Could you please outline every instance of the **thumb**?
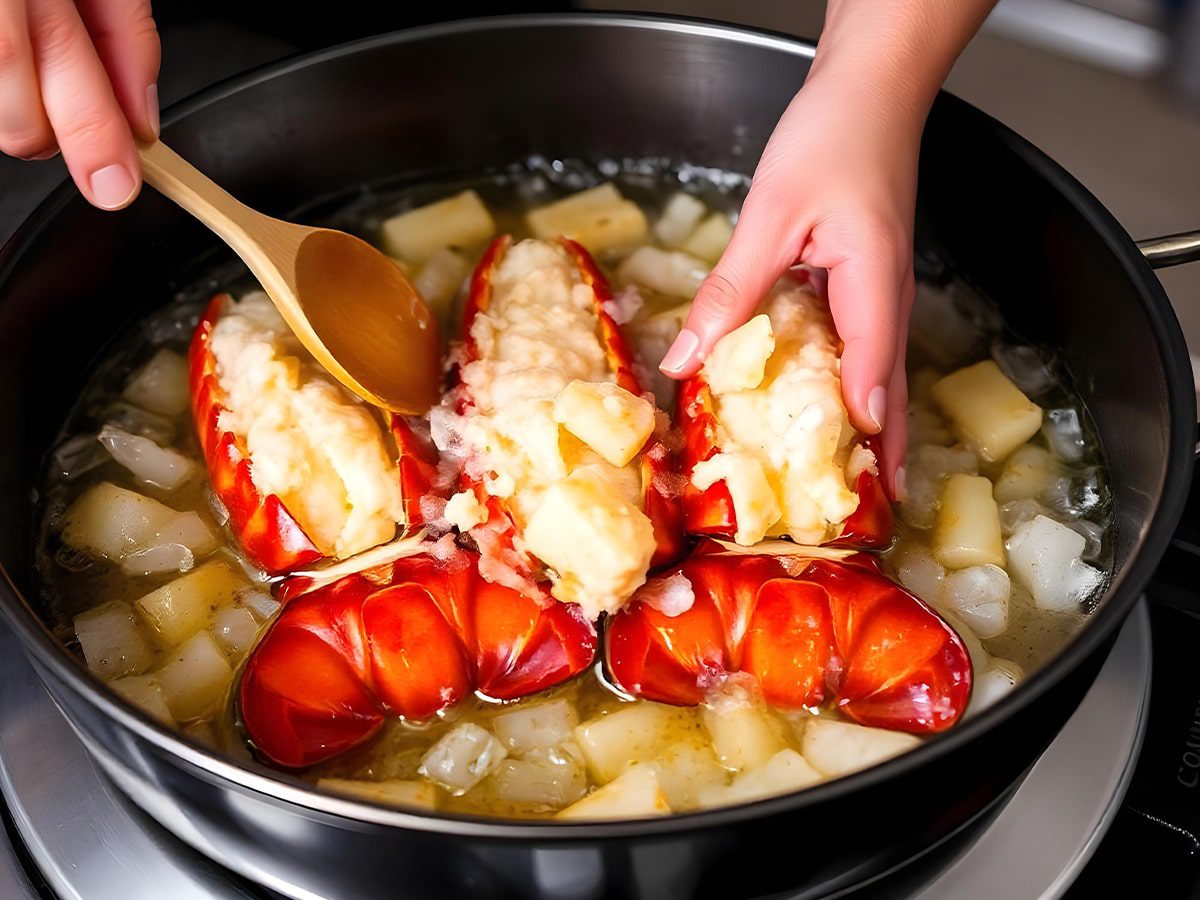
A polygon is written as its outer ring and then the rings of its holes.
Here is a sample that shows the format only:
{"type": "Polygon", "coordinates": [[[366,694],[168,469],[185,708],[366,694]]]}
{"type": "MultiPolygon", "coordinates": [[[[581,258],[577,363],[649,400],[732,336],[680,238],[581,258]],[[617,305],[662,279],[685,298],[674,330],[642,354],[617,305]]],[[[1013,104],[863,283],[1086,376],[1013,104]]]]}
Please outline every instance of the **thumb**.
{"type": "Polygon", "coordinates": [[[778,213],[769,213],[748,197],[729,244],[718,263],[700,286],[684,326],[660,364],[660,370],[669,377],[681,379],[695,375],[717,341],[749,319],[767,292],[796,259],[799,243],[790,240],[778,213]]]}

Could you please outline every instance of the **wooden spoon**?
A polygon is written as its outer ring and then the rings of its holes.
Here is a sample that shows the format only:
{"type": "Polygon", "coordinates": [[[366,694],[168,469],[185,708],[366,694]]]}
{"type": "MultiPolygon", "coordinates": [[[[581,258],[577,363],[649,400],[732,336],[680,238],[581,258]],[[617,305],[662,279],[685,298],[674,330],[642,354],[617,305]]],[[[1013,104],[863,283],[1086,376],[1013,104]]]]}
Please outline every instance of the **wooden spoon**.
{"type": "Polygon", "coordinates": [[[210,228],[237,253],[260,282],[290,328],[318,362],[351,391],[372,404],[403,414],[423,414],[436,400],[441,386],[440,341],[434,314],[392,260],[362,240],[337,230],[304,226],[269,217],[243,205],[161,142],[139,145],[144,180],[210,228]]]}

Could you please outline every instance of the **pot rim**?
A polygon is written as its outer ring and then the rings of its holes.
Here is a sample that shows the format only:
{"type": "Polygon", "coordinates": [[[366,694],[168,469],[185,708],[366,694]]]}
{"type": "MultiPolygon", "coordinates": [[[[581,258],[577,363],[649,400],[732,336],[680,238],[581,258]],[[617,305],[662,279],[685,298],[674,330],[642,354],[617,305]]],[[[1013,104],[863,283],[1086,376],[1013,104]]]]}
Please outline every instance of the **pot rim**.
{"type": "MultiPolygon", "coordinates": [[[[48,674],[156,749],[182,762],[193,775],[228,788],[345,822],[502,840],[576,841],[679,834],[833,802],[919,769],[975,740],[1064,679],[1083,659],[1100,650],[1139,598],[1166,549],[1185,505],[1194,452],[1194,398],[1192,380],[1182,361],[1188,359],[1184,338],[1163,288],[1132,239],[1098,200],[1061,166],[1003,124],[943,90],[937,102],[958,105],[1046,179],[1089,222],[1139,290],[1151,328],[1167,363],[1163,372],[1171,421],[1170,444],[1163,465],[1163,489],[1147,527],[1085,627],[1048,663],[992,707],[905,754],[865,770],[793,793],[735,806],[648,819],[593,822],[555,822],[496,819],[458,814],[411,812],[321,792],[296,776],[255,763],[238,763],[165,727],[125,702],[82,667],[46,627],[0,565],[0,611],[45,680],[48,674]]],[[[769,31],[693,18],[642,14],[568,13],[474,18],[390,32],[274,62],[224,80],[172,106],[163,117],[164,128],[194,112],[248,88],[335,59],[378,48],[484,30],[600,27],[660,31],[730,41],[810,59],[816,50],[813,42],[769,31]]],[[[66,180],[24,222],[0,251],[0,292],[23,256],[23,251],[78,194],[66,180]]]]}

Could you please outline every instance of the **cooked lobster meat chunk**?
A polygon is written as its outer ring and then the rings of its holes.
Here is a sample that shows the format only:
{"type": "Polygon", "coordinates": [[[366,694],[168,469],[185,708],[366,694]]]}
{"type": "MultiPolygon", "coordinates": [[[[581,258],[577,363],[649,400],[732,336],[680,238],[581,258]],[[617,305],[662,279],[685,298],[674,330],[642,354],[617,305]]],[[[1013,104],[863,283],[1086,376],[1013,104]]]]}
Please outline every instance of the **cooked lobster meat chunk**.
{"type": "Polygon", "coordinates": [[[839,344],[826,304],[791,274],[780,281],[765,300],[758,315],[717,343],[700,373],[683,384],[677,402],[677,420],[685,435],[684,470],[689,479],[682,501],[688,533],[725,537],[750,546],[767,536],[788,537],[800,544],[879,547],[891,539],[891,510],[883,490],[874,446],[851,426],[841,395],[839,344]]]}
{"type": "Polygon", "coordinates": [[[921,601],[881,574],[870,560],[852,556],[843,560],[709,552],[703,552],[649,580],[627,608],[608,620],[605,633],[607,664],[616,685],[634,696],[677,705],[696,705],[714,694],[733,673],[747,673],[755,678],[766,702],[783,709],[830,707],[860,724],[917,733],[938,732],[952,725],[964,713],[970,696],[972,676],[969,654],[953,629],[921,601]],[[663,604],[665,594],[690,595],[690,603],[663,604]]]}
{"type": "Polygon", "coordinates": [[[533,598],[479,577],[476,554],[455,552],[434,557],[423,554],[402,558],[385,567],[351,575],[298,595],[289,588],[283,611],[247,661],[239,691],[240,719],[257,751],[275,764],[296,768],[316,764],[362,744],[378,732],[389,714],[422,721],[452,706],[472,692],[494,700],[510,700],[536,693],[575,676],[593,663],[597,644],[596,631],[575,606],[552,602],[549,597],[533,598]]]}
{"type": "Polygon", "coordinates": [[[236,302],[227,293],[215,296],[196,329],[189,354],[189,376],[193,412],[214,490],[228,511],[233,532],[250,558],[271,573],[285,572],[322,557],[347,557],[393,538],[406,515],[396,448],[379,415],[340,386],[305,352],[264,293],[255,292],[236,302]]]}
{"type": "Polygon", "coordinates": [[[656,435],[666,428],[633,373],[631,352],[604,306],[612,298],[605,280],[584,249],[570,240],[512,242],[505,236],[492,243],[476,271],[468,300],[461,346],[456,349],[458,385],[431,415],[433,438],[444,456],[459,457],[463,470],[461,489],[446,505],[448,522],[473,536],[482,553],[481,570],[485,578],[537,596],[548,579],[553,597],[580,605],[589,619],[621,607],[644,580],[648,567],[677,558],[681,541],[678,509],[668,487],[668,454],[656,435]]]}

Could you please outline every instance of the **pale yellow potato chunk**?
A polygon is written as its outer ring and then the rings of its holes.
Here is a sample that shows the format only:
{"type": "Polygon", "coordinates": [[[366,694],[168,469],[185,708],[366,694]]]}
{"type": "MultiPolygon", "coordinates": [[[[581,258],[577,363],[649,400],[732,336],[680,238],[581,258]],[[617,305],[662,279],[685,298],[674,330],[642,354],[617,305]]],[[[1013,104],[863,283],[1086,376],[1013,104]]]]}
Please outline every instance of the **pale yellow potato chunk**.
{"type": "Polygon", "coordinates": [[[1004,459],[1036,433],[1041,427],[1043,410],[1029,399],[1003,373],[994,361],[986,360],[952,373],[932,385],[930,393],[960,439],[974,447],[987,462],[997,462],[1004,459]]]}
{"type": "Polygon", "coordinates": [[[707,211],[706,205],[694,196],[681,191],[673,194],[664,206],[661,216],[654,225],[654,236],[664,245],[670,247],[678,246],[691,235],[707,211]]]}
{"type": "Polygon", "coordinates": [[[471,270],[471,263],[460,253],[447,247],[435,252],[422,266],[413,280],[413,285],[426,303],[434,312],[443,326],[450,325],[450,309],[471,270]]]}
{"type": "Polygon", "coordinates": [[[702,708],[703,723],[711,739],[714,752],[725,767],[739,771],[750,769],[763,764],[785,746],[779,727],[770,719],[764,705],[739,685],[728,685],[723,691],[708,698],[702,708]]]}
{"type": "Polygon", "coordinates": [[[826,718],[815,718],[805,726],[802,742],[803,755],[812,766],[827,777],[837,777],[875,765],[918,746],[920,739],[908,733],[868,727],[826,718]]]}
{"type": "Polygon", "coordinates": [[[1043,498],[1060,474],[1060,467],[1051,453],[1043,447],[1028,444],[1019,448],[1007,459],[994,487],[994,496],[999,505],[1018,500],[1043,498]]]}
{"type": "Polygon", "coordinates": [[[646,817],[669,814],[671,810],[653,767],[649,765],[636,765],[627,770],[623,775],[556,814],[559,819],[622,819],[646,817]]]}
{"type": "Polygon", "coordinates": [[[740,774],[727,786],[712,787],[701,792],[701,806],[710,807],[743,803],[800,790],[822,781],[824,777],[801,754],[790,748],[785,748],[772,756],[765,762],[740,774]]]}
{"type": "Polygon", "coordinates": [[[732,237],[733,226],[726,214],[714,212],[700,224],[682,245],[681,249],[690,254],[710,263],[715,263],[721,256],[732,237]]]}
{"type": "Polygon", "coordinates": [[[216,709],[225,696],[233,676],[233,670],[225,654],[207,631],[200,631],[177,648],[157,674],[166,704],[175,719],[181,722],[207,715],[216,709]]]}
{"type": "Polygon", "coordinates": [[[110,687],[126,700],[144,711],[151,717],[169,726],[175,726],[175,720],[167,706],[162,690],[156,677],[147,675],[134,675],[124,677],[111,682],[110,687]]]}
{"type": "Polygon", "coordinates": [[[176,511],[150,498],[107,482],[102,482],[91,487],[78,498],[67,511],[61,536],[64,542],[73,547],[91,554],[117,560],[150,544],[161,529],[172,523],[179,515],[176,511]]]}
{"type": "Polygon", "coordinates": [[[446,199],[391,217],[383,222],[381,236],[384,249],[390,255],[415,264],[422,264],[441,250],[451,247],[461,248],[479,244],[495,235],[495,223],[485,204],[475,191],[468,190],[446,199]]]}
{"type": "Polygon", "coordinates": [[[179,354],[162,348],[129,380],[122,394],[123,398],[133,404],[158,414],[170,416],[178,415],[186,410],[189,404],[188,375],[188,365],[186,359],[179,354]]]}
{"type": "Polygon", "coordinates": [[[245,579],[235,573],[226,562],[214,560],[146,595],[136,602],[136,609],[147,626],[167,645],[178,644],[206,626],[214,610],[232,603],[237,593],[249,586],[245,579]]]}
{"type": "Polygon", "coordinates": [[[706,262],[683,252],[664,250],[650,246],[642,246],[628,256],[617,270],[617,282],[622,285],[633,284],[645,287],[658,294],[686,299],[693,298],[710,269],[706,262]]]}
{"type": "Polygon", "coordinates": [[[639,205],[624,198],[613,184],[607,183],[597,187],[577,193],[529,212],[526,216],[526,224],[535,237],[547,240],[563,235],[580,243],[593,254],[630,249],[646,240],[649,225],[639,205]]]}
{"type": "Polygon", "coordinates": [[[952,473],[943,483],[932,538],[932,550],[937,561],[947,568],[958,569],[974,566],[992,565],[1004,568],[1005,554],[998,507],[992,493],[992,483],[987,477],[952,473]]]}
{"type": "Polygon", "coordinates": [[[594,779],[601,783],[608,783],[635,763],[652,761],[670,740],[672,731],[678,724],[680,713],[673,708],[665,705],[642,701],[578,725],[573,731],[594,779]]]}
{"type": "Polygon", "coordinates": [[[703,373],[712,392],[717,395],[758,388],[763,380],[767,363],[775,349],[775,340],[769,316],[764,313],[756,316],[718,341],[704,365],[703,373]]]}
{"type": "Polygon", "coordinates": [[[369,781],[340,778],[320,778],[317,783],[318,789],[384,805],[405,806],[433,809],[437,807],[437,789],[433,784],[423,781],[393,779],[380,781],[369,781]]]}
{"type": "Polygon", "coordinates": [[[555,398],[553,412],[554,420],[611,464],[620,467],[629,463],[643,447],[654,428],[654,408],[651,403],[614,383],[575,380],[566,386],[555,398]]]}
{"type": "Polygon", "coordinates": [[[721,790],[727,785],[729,774],[719,763],[709,743],[699,739],[682,741],[673,744],[660,751],[654,760],[660,784],[673,811],[694,809],[701,805],[701,796],[711,790],[721,790]]]}
{"type": "Polygon", "coordinates": [[[140,630],[129,606],[119,601],[97,607],[82,613],[74,618],[74,628],[89,669],[103,679],[108,680],[145,671],[153,663],[153,650],[140,630]]]}

